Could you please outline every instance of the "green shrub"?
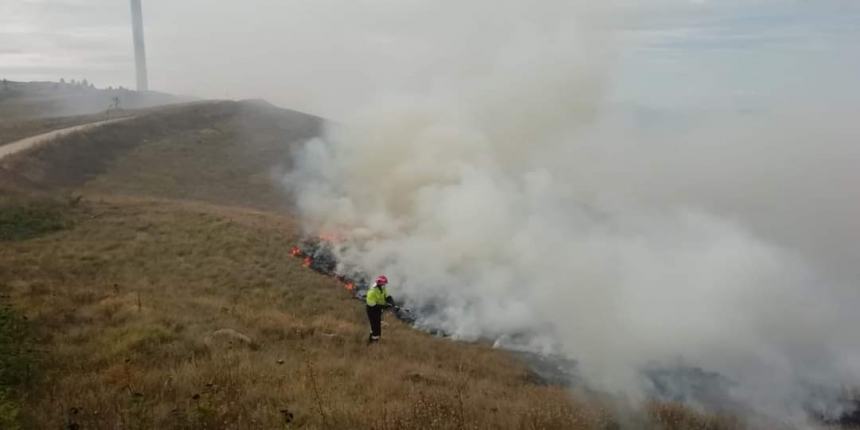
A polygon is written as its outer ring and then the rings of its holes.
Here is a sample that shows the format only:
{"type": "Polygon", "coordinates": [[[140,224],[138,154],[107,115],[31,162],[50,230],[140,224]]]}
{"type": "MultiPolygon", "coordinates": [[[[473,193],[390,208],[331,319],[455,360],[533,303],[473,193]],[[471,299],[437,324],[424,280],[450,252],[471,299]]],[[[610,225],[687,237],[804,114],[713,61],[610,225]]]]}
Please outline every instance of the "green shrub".
{"type": "Polygon", "coordinates": [[[6,307],[0,307],[0,429],[20,429],[20,405],[15,394],[15,389],[31,380],[31,362],[30,355],[26,346],[26,327],[23,321],[15,315],[6,307]]]}
{"type": "Polygon", "coordinates": [[[66,214],[68,206],[54,201],[46,200],[20,202],[22,201],[0,202],[0,241],[10,241],[30,239],[37,236],[66,228],[69,224],[66,214]]]}

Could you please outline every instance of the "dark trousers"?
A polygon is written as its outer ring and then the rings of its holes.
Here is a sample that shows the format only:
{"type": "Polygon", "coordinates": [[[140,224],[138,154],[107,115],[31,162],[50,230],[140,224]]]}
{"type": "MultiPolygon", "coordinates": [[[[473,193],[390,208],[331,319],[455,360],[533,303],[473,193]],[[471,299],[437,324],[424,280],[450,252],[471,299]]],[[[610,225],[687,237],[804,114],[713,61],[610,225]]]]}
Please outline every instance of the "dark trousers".
{"type": "Polygon", "coordinates": [[[382,306],[366,306],[366,310],[370,325],[371,328],[370,341],[374,341],[379,339],[381,335],[381,325],[382,313],[383,311],[382,306]]]}

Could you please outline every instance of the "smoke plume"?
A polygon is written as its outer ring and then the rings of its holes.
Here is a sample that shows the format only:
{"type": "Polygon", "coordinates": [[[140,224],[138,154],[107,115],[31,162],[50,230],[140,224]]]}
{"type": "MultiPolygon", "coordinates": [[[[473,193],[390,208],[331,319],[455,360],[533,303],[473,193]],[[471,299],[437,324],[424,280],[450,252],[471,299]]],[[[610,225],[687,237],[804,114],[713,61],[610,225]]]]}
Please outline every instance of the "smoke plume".
{"type": "MultiPolygon", "coordinates": [[[[839,413],[838,390],[860,382],[860,323],[858,281],[860,200],[853,186],[860,177],[857,129],[844,108],[786,99],[789,108],[757,113],[722,113],[669,129],[644,128],[603,102],[615,57],[615,35],[606,30],[604,14],[585,13],[575,2],[550,2],[540,7],[494,1],[495,15],[518,25],[481,27],[481,39],[452,42],[445,63],[423,91],[387,93],[296,153],[295,170],[286,177],[309,233],[338,232],[351,244],[339,259],[391,278],[394,295],[420,311],[418,325],[465,340],[490,339],[502,347],[563,356],[577,361],[577,371],[590,386],[637,400],[651,394],[655,385],[648,369],[695,368],[721,375],[729,401],[764,413],[803,420],[808,412],[839,413]]],[[[465,5],[459,13],[478,14],[465,5]]]]}

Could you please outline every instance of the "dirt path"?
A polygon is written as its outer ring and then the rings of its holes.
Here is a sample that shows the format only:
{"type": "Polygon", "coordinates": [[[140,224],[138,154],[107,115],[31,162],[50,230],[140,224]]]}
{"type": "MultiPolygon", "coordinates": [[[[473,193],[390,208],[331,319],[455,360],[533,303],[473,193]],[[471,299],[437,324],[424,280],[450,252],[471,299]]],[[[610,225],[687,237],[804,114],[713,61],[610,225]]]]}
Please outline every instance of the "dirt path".
{"type": "Polygon", "coordinates": [[[92,129],[111,123],[128,120],[135,117],[120,118],[100,121],[69,127],[56,130],[23,139],[0,146],[0,160],[11,155],[53,140],[57,138],[70,133],[92,129]]]}

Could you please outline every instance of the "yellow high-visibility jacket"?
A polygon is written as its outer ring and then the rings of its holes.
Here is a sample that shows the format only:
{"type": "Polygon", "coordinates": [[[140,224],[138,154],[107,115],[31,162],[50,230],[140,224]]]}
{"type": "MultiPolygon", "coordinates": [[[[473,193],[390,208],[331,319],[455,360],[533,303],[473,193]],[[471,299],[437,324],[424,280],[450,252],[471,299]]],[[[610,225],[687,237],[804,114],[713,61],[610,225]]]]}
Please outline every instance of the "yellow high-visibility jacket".
{"type": "Polygon", "coordinates": [[[383,306],[387,304],[393,304],[393,299],[388,294],[385,287],[381,287],[374,283],[369,289],[366,296],[366,304],[369,306],[376,306],[380,305],[383,306]]]}

